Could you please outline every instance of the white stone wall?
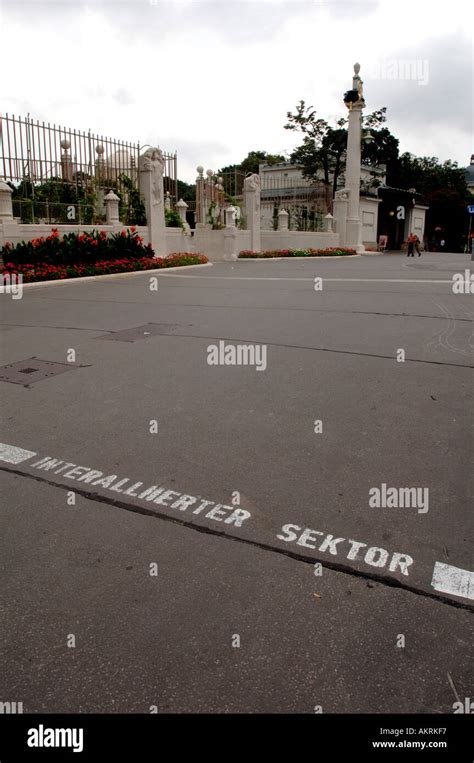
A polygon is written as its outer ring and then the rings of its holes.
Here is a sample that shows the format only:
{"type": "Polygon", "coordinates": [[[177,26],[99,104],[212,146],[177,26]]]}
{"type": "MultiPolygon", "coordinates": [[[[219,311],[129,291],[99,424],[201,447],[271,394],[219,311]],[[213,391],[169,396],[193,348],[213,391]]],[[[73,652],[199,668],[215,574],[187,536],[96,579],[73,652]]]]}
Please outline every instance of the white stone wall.
{"type": "Polygon", "coordinates": [[[339,235],[336,233],[312,232],[286,231],[270,231],[262,230],[261,234],[262,246],[262,250],[296,249],[297,248],[321,248],[337,247],[339,244],[339,235]]]}
{"type": "Polygon", "coordinates": [[[193,237],[189,236],[186,236],[181,228],[176,228],[168,227],[165,232],[166,240],[166,254],[185,252],[194,252],[193,237]]]}
{"type": "MultiPolygon", "coordinates": [[[[224,239],[225,230],[213,230],[207,227],[197,227],[193,237],[193,251],[206,255],[210,261],[224,261],[224,250],[225,246],[224,239]]],[[[236,243],[236,249],[237,253],[242,250],[250,249],[251,236],[250,231],[246,231],[235,229],[236,243]]]]}
{"type": "MultiPolygon", "coordinates": [[[[213,230],[208,227],[197,227],[194,236],[185,236],[181,228],[166,228],[166,252],[156,252],[157,256],[179,252],[192,252],[205,254],[211,261],[224,261],[224,230],[213,230]]],[[[96,230],[104,230],[111,234],[124,230],[126,226],[89,225],[85,226],[67,225],[9,224],[0,225],[0,247],[8,241],[14,244],[49,235],[53,227],[57,228],[60,236],[72,232],[78,233],[96,230]]],[[[338,247],[339,239],[338,233],[319,233],[288,231],[261,231],[261,249],[314,248],[338,247]]],[[[251,248],[251,236],[250,231],[235,229],[235,244],[237,253],[251,248]]],[[[137,226],[137,233],[143,237],[145,245],[150,240],[147,226],[137,226]]]]}

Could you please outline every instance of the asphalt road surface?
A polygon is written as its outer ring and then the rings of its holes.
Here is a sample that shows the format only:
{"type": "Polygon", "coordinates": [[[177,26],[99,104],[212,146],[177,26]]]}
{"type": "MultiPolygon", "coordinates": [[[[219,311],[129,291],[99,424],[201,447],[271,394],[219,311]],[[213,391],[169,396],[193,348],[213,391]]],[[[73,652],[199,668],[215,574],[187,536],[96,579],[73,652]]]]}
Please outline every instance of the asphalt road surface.
{"type": "Polygon", "coordinates": [[[473,695],[467,658],[474,590],[472,567],[472,369],[474,364],[472,294],[453,292],[453,276],[472,267],[467,254],[426,254],[419,258],[370,256],[337,259],[242,261],[157,274],[146,273],[24,288],[23,299],[0,295],[3,324],[1,387],[3,424],[0,463],[4,499],[0,514],[2,654],[0,701],[23,702],[24,712],[151,712],[452,713],[454,703],[473,695]]]}

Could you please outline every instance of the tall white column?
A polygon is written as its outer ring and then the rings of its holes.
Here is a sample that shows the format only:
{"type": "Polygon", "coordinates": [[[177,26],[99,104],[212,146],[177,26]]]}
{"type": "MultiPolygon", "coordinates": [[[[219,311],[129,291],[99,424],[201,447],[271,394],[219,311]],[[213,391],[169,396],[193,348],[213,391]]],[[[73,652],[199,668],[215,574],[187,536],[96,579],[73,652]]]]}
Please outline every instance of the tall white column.
{"type": "Polygon", "coordinates": [[[352,90],[348,94],[348,98],[345,103],[349,111],[345,183],[348,194],[348,209],[346,225],[346,245],[359,251],[365,251],[362,242],[362,227],[360,217],[361,138],[361,121],[362,111],[365,106],[362,88],[362,81],[359,76],[360,64],[355,64],[352,90]]]}

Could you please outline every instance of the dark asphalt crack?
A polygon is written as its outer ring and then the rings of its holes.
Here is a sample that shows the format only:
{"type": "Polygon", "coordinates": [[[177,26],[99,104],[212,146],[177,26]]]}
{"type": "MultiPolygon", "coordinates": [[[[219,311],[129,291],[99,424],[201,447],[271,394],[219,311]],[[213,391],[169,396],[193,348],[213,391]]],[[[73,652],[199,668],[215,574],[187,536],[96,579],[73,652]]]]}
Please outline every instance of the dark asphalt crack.
{"type": "MultiPolygon", "coordinates": [[[[364,357],[386,359],[392,361],[396,360],[394,355],[386,355],[375,353],[368,353],[349,350],[335,349],[320,347],[314,347],[273,342],[260,339],[259,340],[237,337],[181,334],[163,334],[162,337],[183,338],[192,338],[218,341],[253,344],[258,343],[273,347],[278,347],[290,349],[298,349],[347,355],[364,357]]],[[[474,369],[474,365],[413,358],[405,358],[405,363],[418,363],[443,366],[474,369]]]]}
{"type": "MultiPolygon", "coordinates": [[[[101,503],[135,513],[151,517],[176,524],[191,530],[251,546],[267,552],[279,554],[306,564],[320,563],[323,567],[349,576],[379,583],[388,587],[400,589],[456,608],[474,612],[474,605],[456,601],[440,594],[424,590],[405,582],[375,573],[354,569],[349,565],[332,561],[316,556],[310,557],[292,550],[283,548],[264,542],[227,533],[153,510],[90,491],[79,489],[74,486],[73,492],[92,502],[101,503]]],[[[0,471],[36,481],[68,492],[72,490],[71,486],[56,482],[37,475],[0,465],[0,471]]]]}
{"type": "MultiPolygon", "coordinates": [[[[446,315],[428,315],[424,314],[400,313],[376,311],[341,310],[314,308],[292,307],[259,306],[237,305],[206,305],[190,303],[180,303],[179,308],[223,309],[227,310],[231,309],[248,311],[255,310],[289,312],[305,312],[323,314],[360,315],[370,315],[390,317],[411,318],[424,318],[430,320],[446,320],[446,315]]],[[[16,324],[4,323],[5,326],[32,328],[67,329],[76,330],[100,330],[102,329],[75,327],[77,326],[53,326],[34,324],[16,324]]],[[[136,302],[130,301],[123,304],[139,304],[143,306],[158,307],[178,307],[172,303],[161,302],[157,305],[152,302],[136,302]]],[[[474,323],[474,318],[453,317],[452,320],[459,322],[474,323]]],[[[115,301],[108,301],[112,303],[115,301]]]]}
{"type": "MultiPolygon", "coordinates": [[[[202,335],[198,335],[180,334],[177,333],[173,334],[165,334],[159,335],[164,337],[181,338],[192,338],[208,340],[253,344],[257,343],[269,346],[291,349],[297,349],[346,355],[373,358],[386,359],[392,361],[396,358],[392,355],[386,355],[375,353],[357,352],[359,351],[306,346],[281,343],[237,337],[202,335]]],[[[466,364],[415,358],[405,358],[405,363],[418,363],[448,367],[473,369],[474,365],[466,364]]],[[[77,329],[87,331],[99,331],[103,334],[111,334],[119,332],[103,329],[77,329]]],[[[64,328],[62,327],[40,327],[43,328],[64,328]]],[[[156,339],[156,336],[149,338],[156,339]]]]}

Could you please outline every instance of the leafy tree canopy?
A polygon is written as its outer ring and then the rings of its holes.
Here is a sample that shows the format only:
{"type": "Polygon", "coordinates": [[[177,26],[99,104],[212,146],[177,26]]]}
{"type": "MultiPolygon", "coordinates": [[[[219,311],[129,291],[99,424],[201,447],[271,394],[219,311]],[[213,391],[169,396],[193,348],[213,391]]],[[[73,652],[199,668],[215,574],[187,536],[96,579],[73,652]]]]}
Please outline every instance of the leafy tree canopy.
{"type": "Polygon", "coordinates": [[[405,151],[398,159],[392,170],[389,184],[401,188],[414,188],[425,197],[432,193],[442,189],[460,194],[463,198],[467,198],[467,187],[464,173],[464,169],[458,167],[458,163],[448,160],[442,163],[435,157],[417,157],[405,151]]]}
{"type": "Polygon", "coordinates": [[[272,154],[265,151],[250,151],[245,159],[241,163],[229,165],[221,168],[217,174],[220,175],[234,171],[243,173],[246,175],[249,173],[259,173],[259,163],[274,164],[281,163],[286,161],[286,159],[283,155],[277,154],[272,154]]]}
{"type": "Polygon", "coordinates": [[[195,201],[196,197],[196,188],[195,184],[190,184],[184,181],[178,180],[178,200],[182,199],[187,202],[188,201],[195,201]]]}
{"type": "MultiPolygon", "coordinates": [[[[297,106],[295,112],[287,112],[287,122],[284,129],[302,133],[303,143],[293,151],[290,157],[291,162],[302,165],[303,175],[312,180],[320,179],[334,195],[337,188],[339,179],[345,168],[345,156],[347,141],[347,118],[341,118],[332,125],[326,120],[318,117],[314,107],[306,105],[302,99],[297,106]]],[[[388,169],[398,156],[398,141],[384,125],[386,121],[386,106],[362,117],[362,125],[365,130],[370,129],[373,139],[371,143],[362,142],[362,160],[375,165],[386,164],[388,169]]]]}

